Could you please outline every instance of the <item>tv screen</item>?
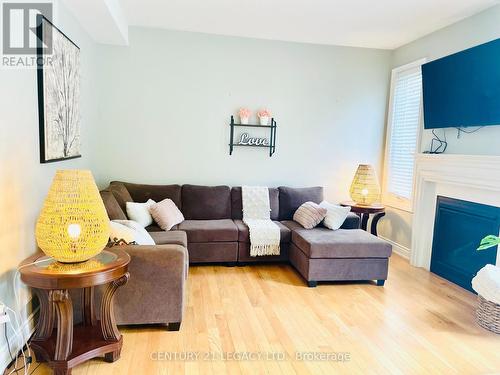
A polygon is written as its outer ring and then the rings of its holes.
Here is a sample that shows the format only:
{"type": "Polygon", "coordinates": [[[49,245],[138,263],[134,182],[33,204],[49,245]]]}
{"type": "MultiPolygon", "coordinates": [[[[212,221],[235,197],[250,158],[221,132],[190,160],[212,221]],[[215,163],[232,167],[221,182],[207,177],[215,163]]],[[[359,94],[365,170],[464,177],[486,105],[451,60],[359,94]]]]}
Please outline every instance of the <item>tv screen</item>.
{"type": "Polygon", "coordinates": [[[454,127],[500,125],[500,38],[492,41],[422,65],[424,117],[424,125],[426,129],[454,127]]]}

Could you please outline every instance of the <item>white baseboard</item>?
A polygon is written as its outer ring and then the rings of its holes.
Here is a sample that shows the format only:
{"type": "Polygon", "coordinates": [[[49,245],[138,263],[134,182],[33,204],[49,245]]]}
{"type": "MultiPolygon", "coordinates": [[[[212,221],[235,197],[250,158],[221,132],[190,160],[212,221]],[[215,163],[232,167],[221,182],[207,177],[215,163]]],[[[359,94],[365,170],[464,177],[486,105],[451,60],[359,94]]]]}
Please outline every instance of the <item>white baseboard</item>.
{"type": "MultiPolygon", "coordinates": [[[[38,306],[21,325],[21,331],[19,334],[23,333],[22,337],[24,341],[29,339],[34,332],[35,326],[35,317],[39,309],[38,306]]],[[[4,343],[0,348],[0,369],[2,369],[2,374],[11,361],[7,343],[2,332],[2,337],[0,337],[0,341],[4,343]]],[[[10,333],[9,341],[13,355],[16,355],[20,349],[18,338],[17,340],[14,333],[10,329],[10,333]]],[[[15,322],[13,322],[14,328],[15,326],[15,322]]]]}
{"type": "Polygon", "coordinates": [[[382,236],[378,235],[380,238],[390,243],[393,247],[393,252],[397,254],[406,259],[409,259],[410,257],[411,250],[410,249],[382,236]]]}

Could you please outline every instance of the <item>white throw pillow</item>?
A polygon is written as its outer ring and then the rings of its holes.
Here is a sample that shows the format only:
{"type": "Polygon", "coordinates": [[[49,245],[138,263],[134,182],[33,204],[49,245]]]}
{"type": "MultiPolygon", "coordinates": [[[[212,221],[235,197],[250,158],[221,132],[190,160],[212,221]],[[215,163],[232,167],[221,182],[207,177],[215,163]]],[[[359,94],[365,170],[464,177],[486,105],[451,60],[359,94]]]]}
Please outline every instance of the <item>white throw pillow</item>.
{"type": "Polygon", "coordinates": [[[322,224],[326,227],[333,230],[336,230],[340,228],[346,219],[348,214],[352,208],[350,206],[345,207],[327,202],[328,201],[324,201],[320,203],[320,207],[326,208],[327,213],[322,224]]]}
{"type": "Polygon", "coordinates": [[[156,245],[153,239],[147,231],[141,226],[143,225],[131,220],[113,220],[113,222],[120,224],[134,231],[134,241],[139,245],[156,245]]]}
{"type": "Polygon", "coordinates": [[[128,218],[142,225],[143,228],[148,226],[153,223],[153,219],[149,211],[150,207],[157,202],[150,199],[144,203],[130,202],[126,202],[126,209],[128,218]]]}

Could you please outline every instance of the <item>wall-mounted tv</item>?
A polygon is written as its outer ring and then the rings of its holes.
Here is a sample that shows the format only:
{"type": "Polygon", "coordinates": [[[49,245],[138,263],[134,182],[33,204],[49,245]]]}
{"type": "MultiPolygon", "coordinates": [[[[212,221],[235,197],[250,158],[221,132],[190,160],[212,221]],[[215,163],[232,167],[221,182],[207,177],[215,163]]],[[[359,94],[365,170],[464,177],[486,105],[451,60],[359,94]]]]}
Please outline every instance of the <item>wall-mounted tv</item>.
{"type": "Polygon", "coordinates": [[[427,129],[453,127],[500,125],[500,38],[492,41],[422,65],[424,116],[424,127],[427,129]]]}

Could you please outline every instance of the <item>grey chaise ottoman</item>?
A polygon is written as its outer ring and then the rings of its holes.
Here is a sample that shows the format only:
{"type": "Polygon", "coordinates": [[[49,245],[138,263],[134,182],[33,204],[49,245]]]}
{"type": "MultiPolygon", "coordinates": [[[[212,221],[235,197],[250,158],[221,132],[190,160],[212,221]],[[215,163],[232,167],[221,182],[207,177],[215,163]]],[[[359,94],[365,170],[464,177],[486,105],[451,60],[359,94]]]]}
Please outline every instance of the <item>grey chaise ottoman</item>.
{"type": "Polygon", "coordinates": [[[383,286],[388,274],[388,262],[392,252],[392,245],[365,231],[358,229],[340,229],[335,231],[322,227],[311,229],[306,229],[294,222],[289,221],[285,223],[292,231],[292,242],[289,252],[290,262],[305,279],[310,287],[315,287],[319,281],[376,280],[378,286],[383,286]]]}

